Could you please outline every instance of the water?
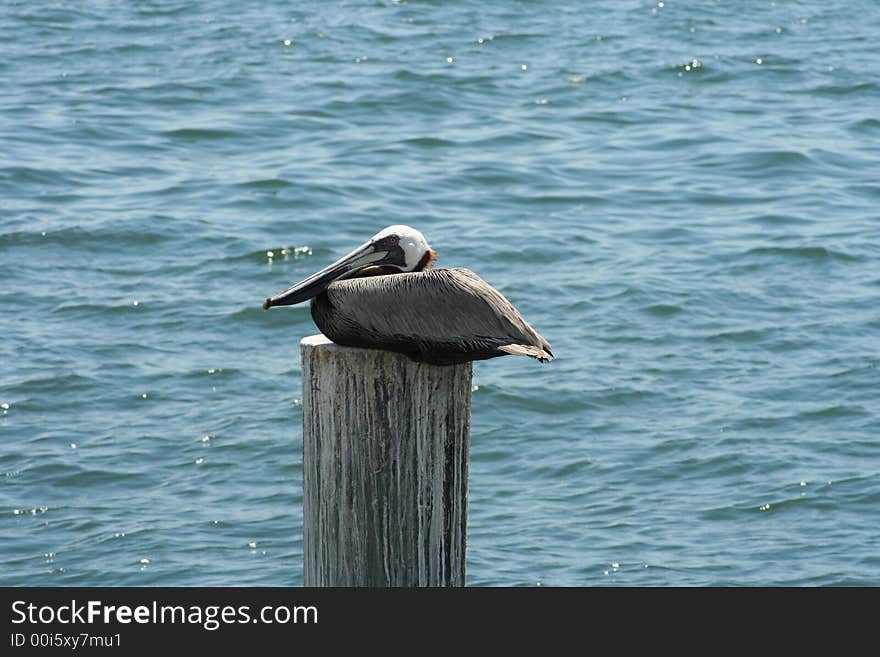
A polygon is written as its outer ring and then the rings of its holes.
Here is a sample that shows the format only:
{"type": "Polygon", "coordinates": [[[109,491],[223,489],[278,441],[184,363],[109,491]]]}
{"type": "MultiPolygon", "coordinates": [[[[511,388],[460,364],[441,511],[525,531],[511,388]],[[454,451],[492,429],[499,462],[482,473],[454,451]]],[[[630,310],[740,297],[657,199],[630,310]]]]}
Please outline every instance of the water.
{"type": "Polygon", "coordinates": [[[470,585],[880,585],[880,211],[880,11],[873,2],[446,2],[240,3],[169,0],[156,2],[4,3],[0,18],[0,481],[0,585],[300,585],[302,580],[300,337],[316,332],[306,306],[262,312],[260,301],[338,257],[387,224],[407,223],[422,229],[446,266],[469,266],[507,295],[550,342],[558,358],[548,365],[512,357],[476,364],[467,566],[470,585]]]}

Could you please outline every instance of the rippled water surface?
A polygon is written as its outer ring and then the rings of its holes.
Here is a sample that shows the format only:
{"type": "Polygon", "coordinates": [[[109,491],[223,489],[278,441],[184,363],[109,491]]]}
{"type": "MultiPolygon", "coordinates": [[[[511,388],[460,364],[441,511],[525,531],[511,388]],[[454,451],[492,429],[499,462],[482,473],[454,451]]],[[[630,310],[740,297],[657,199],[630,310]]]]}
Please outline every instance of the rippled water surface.
{"type": "Polygon", "coordinates": [[[261,300],[328,263],[388,224],[407,223],[422,229],[446,266],[469,266],[507,295],[553,346],[557,359],[546,365],[514,356],[476,364],[474,384],[467,571],[470,585],[880,585],[880,10],[875,2],[387,2],[168,2],[5,3],[0,16],[0,517],[0,583],[10,585],[295,585],[302,584],[300,337],[316,332],[306,306],[262,312],[261,300]]]}

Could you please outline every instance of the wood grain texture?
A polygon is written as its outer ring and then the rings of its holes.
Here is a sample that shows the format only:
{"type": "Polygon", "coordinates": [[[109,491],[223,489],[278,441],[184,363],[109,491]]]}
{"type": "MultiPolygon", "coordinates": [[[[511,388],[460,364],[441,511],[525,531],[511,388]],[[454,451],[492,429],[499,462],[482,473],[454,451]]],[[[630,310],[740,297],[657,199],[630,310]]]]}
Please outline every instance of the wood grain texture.
{"type": "Polygon", "coordinates": [[[398,353],[339,346],[320,335],[303,339],[301,344],[303,395],[304,574],[306,586],[464,586],[468,471],[469,463],[472,362],[447,367],[416,362],[398,353]]]}

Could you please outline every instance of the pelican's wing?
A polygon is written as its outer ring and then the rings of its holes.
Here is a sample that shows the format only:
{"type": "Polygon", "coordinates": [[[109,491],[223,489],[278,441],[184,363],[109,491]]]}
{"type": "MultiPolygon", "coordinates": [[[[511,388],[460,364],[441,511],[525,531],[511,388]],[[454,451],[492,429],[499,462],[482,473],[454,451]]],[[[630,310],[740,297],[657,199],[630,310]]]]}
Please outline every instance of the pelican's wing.
{"type": "Polygon", "coordinates": [[[380,342],[416,345],[424,355],[439,349],[481,354],[483,358],[506,353],[528,355],[545,361],[552,357],[550,346],[522,317],[505,297],[468,269],[437,269],[428,271],[349,279],[333,283],[327,290],[328,297],[341,321],[360,333],[359,337],[370,336],[380,342]]]}

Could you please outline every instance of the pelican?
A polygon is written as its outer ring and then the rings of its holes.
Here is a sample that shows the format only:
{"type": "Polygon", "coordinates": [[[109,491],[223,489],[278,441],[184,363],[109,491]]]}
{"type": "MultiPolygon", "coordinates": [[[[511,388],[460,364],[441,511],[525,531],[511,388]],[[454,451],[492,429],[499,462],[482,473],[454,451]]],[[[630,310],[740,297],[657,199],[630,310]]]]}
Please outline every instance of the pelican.
{"type": "Polygon", "coordinates": [[[549,343],[528,324],[504,296],[470,270],[461,268],[432,268],[438,254],[431,249],[421,232],[406,225],[394,225],[384,229],[347,255],[263,303],[263,308],[297,304],[310,299],[311,314],[317,326],[327,338],[340,345],[387,350],[402,353],[415,360],[440,365],[449,365],[511,354],[529,356],[545,363],[553,357],[549,343]]]}

